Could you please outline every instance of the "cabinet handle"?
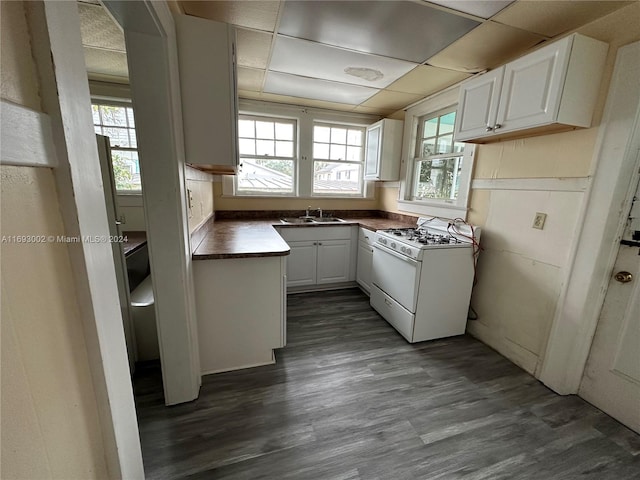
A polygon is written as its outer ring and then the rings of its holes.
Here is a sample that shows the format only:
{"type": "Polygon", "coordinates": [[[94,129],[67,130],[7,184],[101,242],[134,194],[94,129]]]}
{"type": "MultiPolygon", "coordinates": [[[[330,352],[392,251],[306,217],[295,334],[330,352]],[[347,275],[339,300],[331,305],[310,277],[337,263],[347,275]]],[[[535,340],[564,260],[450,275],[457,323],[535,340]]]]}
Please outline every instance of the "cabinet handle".
{"type": "Polygon", "coordinates": [[[494,126],[494,130],[496,130],[502,128],[502,125],[501,124],[497,124],[494,126]]]}
{"type": "Polygon", "coordinates": [[[313,242],[314,247],[315,246],[319,244],[317,242],[313,242]]]}
{"type": "Polygon", "coordinates": [[[318,242],[318,245],[322,245],[322,242],[318,242]]]}
{"type": "Polygon", "coordinates": [[[385,299],[384,298],[384,302],[387,306],[392,307],[392,303],[389,300],[385,299]]]}
{"type": "Polygon", "coordinates": [[[493,129],[491,126],[487,125],[486,130],[486,132],[490,132],[494,130],[493,129]]]}

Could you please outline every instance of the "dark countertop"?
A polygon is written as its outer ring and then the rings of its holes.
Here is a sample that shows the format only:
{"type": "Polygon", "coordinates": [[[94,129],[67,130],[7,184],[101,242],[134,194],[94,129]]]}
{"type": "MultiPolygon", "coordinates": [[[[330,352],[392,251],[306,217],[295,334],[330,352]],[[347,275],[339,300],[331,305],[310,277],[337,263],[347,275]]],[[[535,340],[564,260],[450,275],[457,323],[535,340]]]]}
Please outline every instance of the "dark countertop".
{"type": "Polygon", "coordinates": [[[121,234],[128,239],[123,243],[123,248],[125,257],[133,253],[144,246],[147,242],[146,235],[146,231],[126,231],[121,234]]]}
{"type": "Polygon", "coordinates": [[[415,226],[415,222],[411,223],[406,221],[375,217],[350,218],[343,215],[342,219],[347,221],[342,223],[314,224],[284,224],[278,219],[222,220],[215,220],[209,225],[209,229],[203,239],[193,252],[192,258],[196,260],[282,256],[289,254],[289,246],[278,233],[274,227],[289,228],[321,228],[330,226],[351,225],[358,225],[372,231],[380,229],[410,227],[415,226]]]}

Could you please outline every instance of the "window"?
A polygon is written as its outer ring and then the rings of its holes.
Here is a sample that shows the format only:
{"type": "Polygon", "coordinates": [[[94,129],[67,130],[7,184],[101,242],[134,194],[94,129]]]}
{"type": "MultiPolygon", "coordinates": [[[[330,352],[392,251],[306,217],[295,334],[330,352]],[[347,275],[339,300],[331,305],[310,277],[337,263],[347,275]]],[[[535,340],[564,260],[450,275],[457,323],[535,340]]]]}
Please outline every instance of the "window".
{"type": "Polygon", "coordinates": [[[453,132],[455,121],[455,110],[436,114],[426,115],[419,118],[418,125],[412,194],[413,200],[436,199],[455,200],[459,193],[465,143],[453,142],[453,132]]]}
{"type": "Polygon", "coordinates": [[[109,137],[111,149],[114,178],[116,185],[116,190],[120,192],[141,192],[141,181],[133,109],[125,104],[93,103],[92,110],[95,133],[109,137]]]}
{"type": "Polygon", "coordinates": [[[313,128],[313,194],[361,195],[363,190],[363,179],[362,174],[363,166],[364,128],[362,127],[316,123],[313,128]]]}
{"type": "Polygon", "coordinates": [[[469,193],[474,160],[475,146],[470,143],[453,142],[453,136],[459,88],[451,88],[428,98],[408,109],[405,114],[405,129],[410,129],[405,136],[403,146],[405,169],[405,177],[401,182],[398,203],[399,210],[426,216],[438,216],[448,218],[466,218],[469,193]]]}
{"type": "Polygon", "coordinates": [[[297,163],[296,126],[296,120],[240,115],[238,127],[239,148],[241,167],[237,177],[236,192],[246,194],[295,195],[295,183],[297,163]]]}

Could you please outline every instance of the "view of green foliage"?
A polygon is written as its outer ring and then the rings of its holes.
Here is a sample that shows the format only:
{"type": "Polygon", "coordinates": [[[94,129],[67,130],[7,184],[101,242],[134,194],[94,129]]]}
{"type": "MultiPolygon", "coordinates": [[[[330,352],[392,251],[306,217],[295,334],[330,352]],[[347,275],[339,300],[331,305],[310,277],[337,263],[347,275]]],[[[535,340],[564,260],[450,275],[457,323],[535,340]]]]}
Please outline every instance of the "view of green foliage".
{"type": "Polygon", "coordinates": [[[128,161],[117,154],[112,152],[112,160],[114,177],[117,190],[129,190],[137,188],[133,183],[133,176],[131,173],[128,161]]]}

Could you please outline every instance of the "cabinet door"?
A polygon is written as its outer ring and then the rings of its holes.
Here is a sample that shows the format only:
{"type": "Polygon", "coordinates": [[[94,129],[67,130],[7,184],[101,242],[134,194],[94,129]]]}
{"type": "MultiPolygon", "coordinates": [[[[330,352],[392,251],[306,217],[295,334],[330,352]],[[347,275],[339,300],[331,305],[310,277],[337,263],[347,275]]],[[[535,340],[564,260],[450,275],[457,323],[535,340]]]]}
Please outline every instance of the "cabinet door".
{"type": "Polygon", "coordinates": [[[375,180],[380,178],[380,166],[382,134],[382,122],[378,122],[367,129],[366,147],[365,166],[365,179],[375,180]]]}
{"type": "Polygon", "coordinates": [[[318,242],[317,251],[317,284],[328,284],[349,281],[351,240],[324,240],[318,242]]]}
{"type": "Polygon", "coordinates": [[[498,107],[498,102],[503,81],[505,67],[501,67],[463,84],[460,88],[460,93],[454,132],[454,136],[457,141],[461,141],[493,135],[493,128],[495,124],[498,107]]]}
{"type": "Polygon", "coordinates": [[[356,281],[368,292],[370,292],[371,286],[372,263],[373,255],[373,251],[371,246],[364,242],[359,242],[357,261],[356,281]]]}
{"type": "Polygon", "coordinates": [[[506,132],[548,124],[555,121],[560,103],[572,37],[567,38],[539,50],[506,65],[495,128],[496,133],[506,132]]]}
{"type": "Polygon", "coordinates": [[[297,242],[289,242],[290,250],[290,254],[287,259],[287,287],[295,286],[314,285],[316,282],[317,242],[311,241],[301,241],[297,242]]]}
{"type": "Polygon", "coordinates": [[[236,59],[236,38],[235,29],[228,24],[186,15],[177,15],[176,24],[185,150],[185,160],[187,164],[218,166],[221,172],[232,173],[236,171],[238,163],[237,132],[238,111],[237,98],[236,59]]]}

